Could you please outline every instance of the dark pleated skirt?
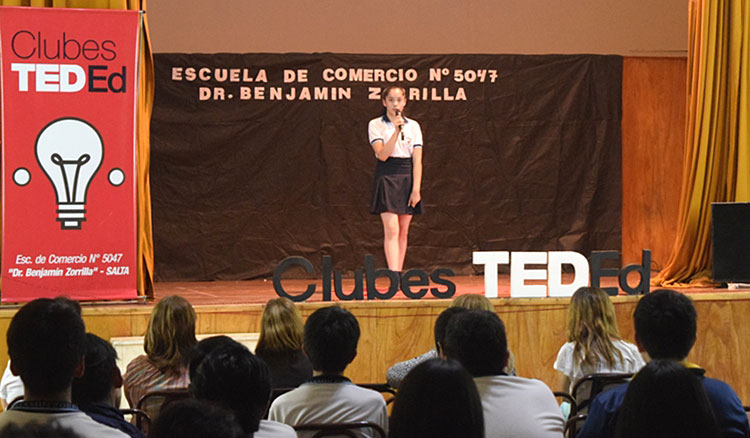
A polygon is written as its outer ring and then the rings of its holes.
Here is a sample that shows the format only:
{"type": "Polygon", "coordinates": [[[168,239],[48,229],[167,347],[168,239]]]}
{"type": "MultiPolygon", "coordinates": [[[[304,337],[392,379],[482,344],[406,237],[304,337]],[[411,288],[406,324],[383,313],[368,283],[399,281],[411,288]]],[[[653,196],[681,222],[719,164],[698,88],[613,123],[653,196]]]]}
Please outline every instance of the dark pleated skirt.
{"type": "Polygon", "coordinates": [[[379,214],[383,212],[390,212],[398,214],[421,214],[423,211],[421,200],[416,207],[409,207],[408,202],[411,192],[413,183],[412,158],[397,158],[391,157],[384,161],[378,161],[375,171],[371,208],[370,212],[373,214],[379,214]]]}

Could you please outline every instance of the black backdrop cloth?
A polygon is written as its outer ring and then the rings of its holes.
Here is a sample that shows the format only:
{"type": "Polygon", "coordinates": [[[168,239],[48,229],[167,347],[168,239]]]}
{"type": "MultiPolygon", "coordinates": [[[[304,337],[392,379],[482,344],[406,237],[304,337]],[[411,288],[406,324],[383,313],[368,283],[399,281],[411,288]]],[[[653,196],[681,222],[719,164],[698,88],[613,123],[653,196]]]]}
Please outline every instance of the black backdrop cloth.
{"type": "Polygon", "coordinates": [[[472,265],[472,250],[573,250],[587,255],[597,249],[621,249],[621,56],[574,55],[362,55],[324,54],[159,54],[155,55],[156,89],[151,129],[151,183],[157,281],[248,279],[269,276],[281,260],[290,255],[307,257],[319,272],[323,255],[332,255],[334,268],[349,272],[364,265],[364,254],[374,254],[377,267],[385,267],[381,218],[368,213],[375,159],[367,137],[367,122],[382,113],[382,103],[372,92],[391,82],[406,86],[409,99],[404,114],[421,123],[424,139],[424,171],[422,195],[426,213],[412,221],[405,269],[449,267],[459,274],[479,273],[483,267],[472,265]],[[284,82],[284,70],[294,70],[294,81],[284,82]],[[377,81],[378,68],[389,73],[385,81],[377,81]],[[307,70],[301,81],[297,70],[307,70]]]}

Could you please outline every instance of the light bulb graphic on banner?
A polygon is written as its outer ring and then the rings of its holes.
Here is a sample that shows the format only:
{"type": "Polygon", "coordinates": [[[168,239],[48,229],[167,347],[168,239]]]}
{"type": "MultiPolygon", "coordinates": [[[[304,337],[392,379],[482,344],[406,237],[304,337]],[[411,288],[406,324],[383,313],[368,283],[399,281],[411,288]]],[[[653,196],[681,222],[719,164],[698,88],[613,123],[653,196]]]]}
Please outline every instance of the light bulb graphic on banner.
{"type": "Polygon", "coordinates": [[[70,118],[62,118],[51,123],[42,130],[37,138],[35,152],[38,163],[52,184],[56,195],[57,209],[57,218],[63,230],[81,230],[81,223],[86,220],[86,199],[90,183],[101,165],[104,151],[102,139],[97,130],[90,124],[80,119],[70,118]]]}

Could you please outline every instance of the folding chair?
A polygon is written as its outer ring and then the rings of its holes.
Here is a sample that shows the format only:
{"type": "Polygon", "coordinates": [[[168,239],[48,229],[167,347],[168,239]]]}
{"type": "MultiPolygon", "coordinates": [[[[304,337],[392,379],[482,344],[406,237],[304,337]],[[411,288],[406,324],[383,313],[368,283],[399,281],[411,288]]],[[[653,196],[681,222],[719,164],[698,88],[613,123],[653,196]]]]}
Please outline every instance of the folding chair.
{"type": "Polygon", "coordinates": [[[553,393],[556,398],[560,398],[565,402],[569,403],[570,407],[569,418],[576,416],[578,411],[577,404],[574,398],[569,394],[565,392],[561,391],[554,391],[553,393]]]}
{"type": "MultiPolygon", "coordinates": [[[[192,397],[189,389],[184,388],[178,389],[162,390],[150,391],[143,395],[137,402],[136,409],[146,413],[150,421],[155,419],[160,411],[171,403],[180,400],[192,397]]],[[[143,431],[144,427],[140,417],[136,416],[136,426],[143,431]]]]}
{"type": "Polygon", "coordinates": [[[563,434],[565,438],[575,438],[580,426],[585,420],[588,414],[579,414],[569,418],[565,425],[563,434]]]}
{"type": "Polygon", "coordinates": [[[132,408],[123,408],[118,410],[124,415],[131,415],[135,420],[136,427],[144,433],[146,436],[151,424],[151,420],[148,414],[144,411],[138,409],[132,408]]]}
{"type": "Polygon", "coordinates": [[[628,382],[632,377],[634,373],[596,373],[585,376],[577,381],[574,386],[571,394],[577,403],[577,412],[582,413],[586,412],[591,401],[595,396],[604,391],[618,385],[628,382]]]}

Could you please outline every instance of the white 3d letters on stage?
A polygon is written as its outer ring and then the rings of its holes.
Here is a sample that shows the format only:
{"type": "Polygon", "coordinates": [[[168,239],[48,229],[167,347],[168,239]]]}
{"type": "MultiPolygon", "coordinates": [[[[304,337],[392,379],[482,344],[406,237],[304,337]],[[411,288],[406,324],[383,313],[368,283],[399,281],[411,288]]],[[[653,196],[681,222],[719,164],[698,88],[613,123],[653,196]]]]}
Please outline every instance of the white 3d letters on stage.
{"type": "Polygon", "coordinates": [[[473,253],[473,263],[484,265],[485,277],[485,295],[489,298],[498,298],[498,265],[510,264],[510,295],[515,298],[546,297],[569,297],[580,287],[589,285],[589,264],[587,259],[580,253],[568,251],[531,252],[482,251],[473,253]],[[573,267],[573,282],[562,284],[562,265],[569,265],[573,267]],[[526,284],[526,280],[546,280],[548,285],[538,284],[526,284]],[[547,269],[530,268],[526,265],[547,265],[547,269]]]}
{"type": "Polygon", "coordinates": [[[498,264],[509,264],[509,253],[506,251],[485,251],[481,252],[473,252],[473,264],[483,264],[485,267],[485,294],[487,298],[498,298],[498,284],[497,280],[498,276],[498,264]]]}
{"type": "Polygon", "coordinates": [[[547,287],[542,284],[526,284],[526,280],[543,280],[547,279],[547,272],[543,269],[532,269],[527,267],[527,265],[543,265],[547,263],[547,253],[543,252],[511,252],[510,277],[511,297],[528,298],[543,297],[547,296],[547,287]]]}

